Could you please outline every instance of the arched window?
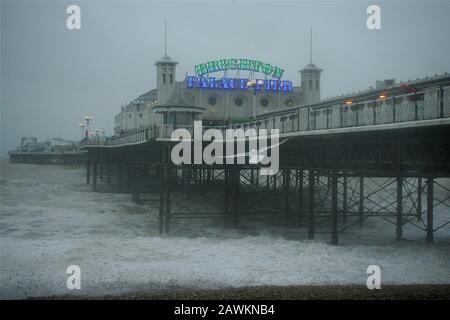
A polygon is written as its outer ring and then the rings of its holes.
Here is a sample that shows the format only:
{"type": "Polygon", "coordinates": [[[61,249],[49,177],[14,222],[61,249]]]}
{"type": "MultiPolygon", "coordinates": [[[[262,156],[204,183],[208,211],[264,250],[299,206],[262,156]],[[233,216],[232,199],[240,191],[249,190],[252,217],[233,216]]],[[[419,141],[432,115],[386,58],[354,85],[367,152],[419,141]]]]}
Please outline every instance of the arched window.
{"type": "Polygon", "coordinates": [[[263,107],[265,107],[269,106],[269,100],[266,98],[262,98],[260,101],[260,105],[263,107]]]}
{"type": "Polygon", "coordinates": [[[217,98],[214,96],[210,96],[208,99],[208,101],[209,105],[213,106],[216,105],[217,101],[217,98]]]}

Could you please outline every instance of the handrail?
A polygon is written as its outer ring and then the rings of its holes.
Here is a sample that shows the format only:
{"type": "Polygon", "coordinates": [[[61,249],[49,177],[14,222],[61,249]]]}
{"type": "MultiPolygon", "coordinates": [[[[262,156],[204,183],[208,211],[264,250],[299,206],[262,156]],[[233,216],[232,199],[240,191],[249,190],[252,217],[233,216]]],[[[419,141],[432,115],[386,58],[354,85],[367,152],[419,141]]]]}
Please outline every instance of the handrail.
{"type": "MultiPolygon", "coordinates": [[[[357,127],[369,125],[373,125],[444,118],[450,117],[450,86],[439,86],[411,93],[387,96],[383,98],[356,100],[346,104],[344,100],[337,104],[336,100],[316,106],[301,106],[288,111],[283,110],[283,114],[275,114],[270,117],[226,126],[203,126],[203,130],[214,128],[223,131],[229,128],[234,129],[240,128],[245,129],[249,128],[262,129],[279,129],[280,133],[298,132],[340,128],[357,127]]],[[[87,145],[94,145],[117,146],[147,142],[159,138],[170,138],[174,129],[183,128],[193,134],[193,125],[168,125],[160,126],[151,126],[138,129],[120,136],[101,140],[95,137],[91,140],[80,142],[80,146],[87,145]]]]}

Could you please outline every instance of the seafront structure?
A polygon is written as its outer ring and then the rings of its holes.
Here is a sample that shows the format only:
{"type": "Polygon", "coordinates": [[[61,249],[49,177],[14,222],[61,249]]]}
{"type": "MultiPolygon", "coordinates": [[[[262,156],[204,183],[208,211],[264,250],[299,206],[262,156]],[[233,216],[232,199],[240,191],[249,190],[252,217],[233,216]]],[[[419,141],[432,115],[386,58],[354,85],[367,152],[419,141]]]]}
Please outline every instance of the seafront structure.
{"type": "Polygon", "coordinates": [[[381,218],[393,224],[397,241],[403,239],[403,225],[410,224],[424,231],[427,241],[432,242],[435,232],[442,232],[450,222],[450,216],[438,221],[434,219],[436,206],[450,206],[450,191],[447,186],[450,172],[450,75],[446,74],[398,83],[393,79],[376,82],[376,88],[326,99],[320,97],[320,82],[322,70],[310,61],[300,72],[300,83],[283,78],[284,68],[254,59],[233,58],[213,60],[193,66],[194,74],[186,74],[182,81],[177,81],[176,74],[177,63],[168,56],[166,49],[164,56],[155,63],[157,87],[132,101],[115,117],[115,135],[106,139],[84,139],[80,148],[87,151],[86,180],[93,190],[130,192],[135,203],[147,202],[149,194],[157,194],[159,205],[159,231],[168,233],[172,222],[181,219],[221,218],[226,226],[238,226],[241,215],[276,215],[288,225],[304,228],[308,238],[312,239],[317,231],[330,233],[331,244],[338,244],[338,233],[362,224],[367,218],[381,218]],[[182,193],[213,189],[223,196],[218,212],[190,212],[189,203],[180,204],[182,193]],[[236,153],[224,161],[206,162],[201,155],[209,153],[217,158],[227,147],[236,153]],[[254,140],[263,132],[278,138],[263,146],[254,144],[254,140]],[[267,175],[269,154],[278,156],[277,170],[267,175]],[[183,162],[173,161],[174,151],[184,158],[183,162]],[[226,130],[240,132],[240,136],[225,136],[226,130]],[[178,147],[182,142],[186,148],[181,151],[178,147]],[[244,152],[238,151],[243,142],[244,152]],[[177,212],[172,208],[186,208],[177,212]],[[199,141],[193,137],[204,137],[199,141]]]}
{"type": "MultiPolygon", "coordinates": [[[[87,179],[94,191],[115,189],[131,193],[134,201],[141,204],[146,194],[157,193],[159,197],[160,232],[169,232],[171,222],[181,219],[222,218],[226,226],[238,226],[240,216],[248,214],[265,214],[278,215],[287,225],[304,227],[308,237],[313,239],[318,228],[330,233],[332,244],[337,244],[339,232],[362,224],[366,219],[377,217],[389,221],[394,225],[396,239],[403,239],[403,225],[410,224],[424,231],[428,241],[433,241],[434,234],[450,223],[450,217],[438,226],[434,220],[434,208],[439,205],[449,206],[450,192],[442,179],[450,178],[450,75],[446,74],[398,83],[393,80],[378,82],[376,88],[320,101],[320,70],[311,63],[301,70],[303,84],[297,87],[288,81],[281,87],[281,80],[257,76],[255,70],[247,70],[241,81],[237,74],[230,76],[226,63],[217,70],[208,70],[209,63],[193,69],[202,71],[179,82],[175,80],[176,63],[166,55],[156,64],[157,88],[135,100],[116,117],[116,136],[103,140],[85,140],[81,148],[88,152],[87,179]],[[171,159],[171,151],[179,141],[173,139],[174,130],[181,128],[194,135],[194,121],[201,121],[205,130],[212,128],[224,133],[228,129],[236,129],[273,132],[278,131],[283,144],[279,146],[279,171],[273,175],[262,176],[263,163],[250,161],[251,153],[246,153],[244,163],[215,163],[211,164],[190,162],[175,164],[171,159]],[[180,199],[180,193],[205,189],[222,191],[223,205],[221,212],[175,212],[171,210],[180,199]],[[394,186],[396,192],[380,200],[379,195],[394,186]],[[204,75],[213,72],[225,72],[222,78],[204,75]]],[[[237,142],[233,137],[233,141],[222,140],[223,145],[231,143],[235,151],[237,142]]],[[[210,141],[201,141],[201,153],[209,146],[210,141]]],[[[257,60],[248,60],[245,65],[256,67],[257,60]]],[[[242,60],[230,59],[235,67],[242,60]]],[[[247,145],[252,135],[245,135],[247,145]]],[[[233,70],[242,76],[243,70],[233,70]]],[[[186,143],[194,145],[193,141],[186,139],[186,143]]],[[[212,67],[221,65],[213,62],[212,67]]]]}

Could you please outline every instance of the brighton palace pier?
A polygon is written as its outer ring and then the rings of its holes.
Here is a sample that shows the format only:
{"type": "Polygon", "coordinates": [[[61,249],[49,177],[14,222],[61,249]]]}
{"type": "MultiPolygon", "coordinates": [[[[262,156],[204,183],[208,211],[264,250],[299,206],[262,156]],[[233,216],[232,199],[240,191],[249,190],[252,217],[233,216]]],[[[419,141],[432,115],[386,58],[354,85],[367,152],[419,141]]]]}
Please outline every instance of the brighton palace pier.
{"type": "Polygon", "coordinates": [[[266,114],[284,108],[315,103],[320,101],[320,75],[322,70],[310,62],[301,72],[302,78],[302,87],[294,87],[292,81],[281,80],[284,70],[276,66],[263,62],[247,59],[224,59],[200,64],[195,66],[195,75],[187,75],[183,81],[176,81],[176,63],[166,55],[156,63],[157,88],[150,91],[133,100],[129,105],[122,107],[121,111],[115,118],[115,134],[119,135],[134,130],[155,125],[159,126],[170,123],[176,125],[192,125],[192,118],[201,119],[210,125],[225,125],[233,123],[249,121],[257,116],[266,114]],[[254,80],[254,85],[249,85],[249,80],[254,80]],[[261,79],[256,77],[261,74],[261,79]]]}
{"type": "MultiPolygon", "coordinates": [[[[87,151],[86,180],[95,192],[128,192],[137,204],[156,201],[159,207],[159,232],[168,234],[172,223],[195,223],[196,219],[222,219],[226,228],[238,227],[244,214],[256,220],[263,215],[271,215],[279,223],[302,230],[310,240],[318,233],[329,233],[331,244],[338,244],[338,236],[350,228],[357,228],[368,219],[382,219],[392,224],[393,239],[404,239],[403,229],[406,224],[424,231],[424,239],[432,243],[436,232],[449,234],[450,212],[449,178],[450,174],[450,77],[448,73],[405,82],[397,82],[393,79],[376,82],[376,86],[367,90],[321,100],[320,90],[322,70],[310,61],[299,73],[300,82],[283,78],[284,70],[267,62],[239,58],[221,59],[198,64],[179,82],[176,73],[177,63],[166,54],[156,64],[156,88],[138,97],[122,108],[115,118],[115,134],[111,137],[90,136],[81,142],[81,149],[87,151]],[[171,160],[171,151],[178,142],[170,138],[174,130],[181,128],[193,134],[194,121],[201,121],[203,131],[212,128],[223,132],[228,129],[279,131],[280,144],[270,152],[279,152],[279,171],[273,175],[261,175],[264,164],[251,162],[247,154],[244,162],[210,163],[192,161],[176,164],[171,160]],[[214,192],[214,205],[198,213],[184,195],[195,193],[205,200],[214,192]]],[[[206,149],[209,141],[201,141],[200,148],[206,149]]],[[[234,139],[230,142],[223,139],[217,143],[237,143],[234,139]]],[[[251,136],[244,136],[245,143],[250,143],[251,136]]],[[[188,139],[184,143],[195,143],[188,139]]]]}

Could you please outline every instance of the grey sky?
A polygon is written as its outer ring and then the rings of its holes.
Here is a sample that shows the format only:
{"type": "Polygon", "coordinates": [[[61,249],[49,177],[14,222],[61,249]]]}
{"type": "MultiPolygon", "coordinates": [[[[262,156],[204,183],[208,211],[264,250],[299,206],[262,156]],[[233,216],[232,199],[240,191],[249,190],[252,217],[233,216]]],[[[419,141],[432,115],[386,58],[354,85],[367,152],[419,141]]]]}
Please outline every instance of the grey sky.
{"type": "Polygon", "coordinates": [[[265,61],[285,69],[284,78],[299,83],[298,71],[308,63],[309,26],[314,27],[313,62],[325,70],[322,75],[322,97],[364,89],[375,84],[375,80],[395,77],[398,81],[448,72],[450,63],[450,7],[448,1],[438,2],[403,1],[399,2],[300,2],[187,2],[113,2],[109,1],[95,2],[49,2],[1,1],[1,155],[18,145],[21,136],[36,136],[41,140],[48,137],[79,138],[82,132],[78,125],[86,114],[95,116],[93,127],[113,131],[113,120],[121,105],[155,87],[155,62],[164,54],[164,17],[168,24],[168,54],[179,63],[177,70],[177,80],[182,80],[186,73],[193,74],[194,64],[220,58],[247,57],[265,61]],[[77,3],[81,8],[81,31],[66,30],[66,6],[77,3]],[[366,26],[366,9],[369,4],[378,4],[381,8],[382,30],[368,30],[366,26]]]}

